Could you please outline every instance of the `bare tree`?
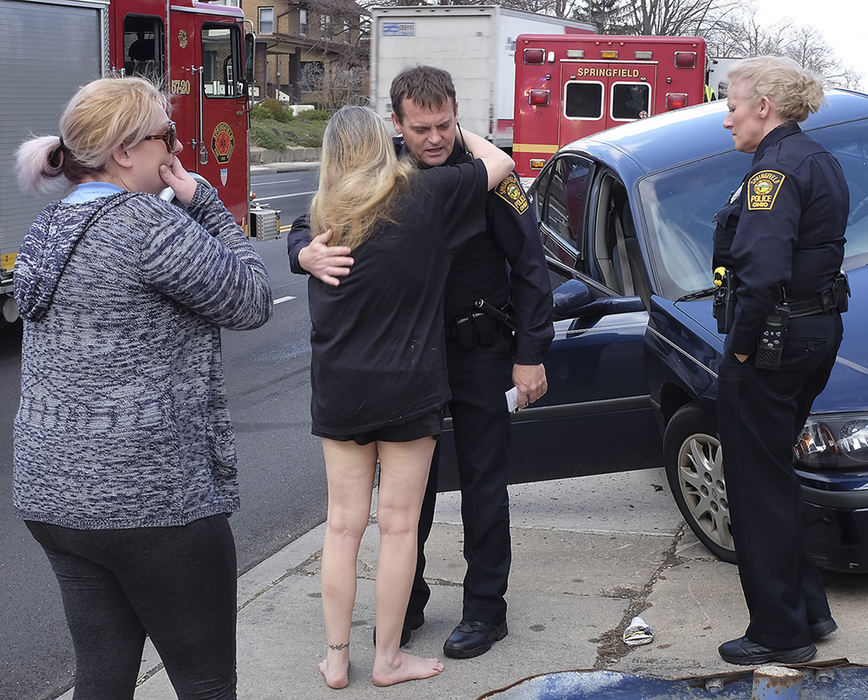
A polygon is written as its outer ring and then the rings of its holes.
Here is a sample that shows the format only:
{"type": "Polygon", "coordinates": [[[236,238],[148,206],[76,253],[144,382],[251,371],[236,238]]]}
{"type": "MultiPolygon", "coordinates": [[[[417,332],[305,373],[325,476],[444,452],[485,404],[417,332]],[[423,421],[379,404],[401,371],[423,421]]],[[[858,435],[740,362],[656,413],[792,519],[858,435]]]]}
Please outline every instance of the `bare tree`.
{"type": "Polygon", "coordinates": [[[625,0],[582,0],[577,8],[575,18],[595,25],[599,34],[622,34],[626,32],[625,17],[625,0]]]}
{"type": "Polygon", "coordinates": [[[625,0],[625,24],[630,33],[656,35],[700,35],[727,15],[735,11],[740,5],[739,0],[625,0]]]}
{"type": "Polygon", "coordinates": [[[599,33],[613,33],[655,35],[697,35],[706,39],[708,55],[743,57],[755,55],[787,55],[824,78],[827,84],[859,89],[859,76],[852,67],[843,66],[823,38],[811,28],[796,26],[790,20],[769,25],[760,24],[754,7],[749,6],[745,9],[743,0],[499,0],[358,0],[361,6],[382,5],[488,4],[495,2],[504,7],[593,23],[599,33]]]}
{"type": "Polygon", "coordinates": [[[860,77],[852,67],[842,65],[841,61],[823,37],[814,28],[796,25],[788,20],[765,26],[759,23],[754,9],[743,13],[729,25],[728,32],[717,38],[718,43],[713,45],[709,41],[709,54],[742,57],[761,55],[771,55],[788,56],[823,79],[826,85],[856,89],[860,88],[860,77]]]}

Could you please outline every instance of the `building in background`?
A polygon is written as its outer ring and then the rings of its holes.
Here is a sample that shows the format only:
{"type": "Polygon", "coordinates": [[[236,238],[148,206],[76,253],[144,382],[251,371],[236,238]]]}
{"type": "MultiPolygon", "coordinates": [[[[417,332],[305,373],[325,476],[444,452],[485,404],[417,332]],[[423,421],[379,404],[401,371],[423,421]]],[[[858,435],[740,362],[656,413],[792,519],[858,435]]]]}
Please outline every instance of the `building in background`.
{"type": "Polygon", "coordinates": [[[333,107],[343,104],[364,102],[368,84],[368,36],[362,36],[361,26],[369,14],[353,0],[240,0],[240,4],[256,35],[253,95],[257,101],[270,97],[289,103],[311,102],[324,107],[333,107]]]}

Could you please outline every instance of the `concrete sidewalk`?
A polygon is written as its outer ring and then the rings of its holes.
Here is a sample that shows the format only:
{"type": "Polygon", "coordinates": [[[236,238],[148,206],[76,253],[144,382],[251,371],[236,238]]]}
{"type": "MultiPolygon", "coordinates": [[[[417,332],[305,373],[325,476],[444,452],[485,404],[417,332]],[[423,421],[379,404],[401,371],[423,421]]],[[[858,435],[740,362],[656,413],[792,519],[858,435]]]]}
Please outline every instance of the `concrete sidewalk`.
{"type": "MultiPolygon", "coordinates": [[[[360,552],[349,689],[342,694],[352,698],[474,698],[535,674],[574,669],[605,669],[669,679],[739,671],[721,660],[716,651],[721,642],[742,634],[748,621],[735,567],[713,559],[684,525],[670,495],[662,469],[510,486],[514,559],[507,598],[510,634],[482,656],[467,660],[444,659],[446,670],[438,677],[382,689],[372,686],[374,595],[377,538],[375,521],[369,526],[360,552]],[[625,626],[639,613],[653,629],[656,639],[649,645],[628,648],[620,639],[625,626]]],[[[320,525],[239,579],[238,652],[239,698],[259,700],[334,698],[316,669],[325,649],[318,576],[323,529],[320,525]]],[[[424,626],[415,632],[407,650],[425,656],[442,656],[442,644],[459,620],[464,569],[459,493],[441,493],[428,549],[428,579],[433,588],[424,626]]],[[[817,661],[845,657],[858,664],[868,661],[864,644],[868,621],[863,593],[865,577],[829,576],[829,596],[840,630],[819,645],[817,661]]],[[[164,700],[175,696],[152,648],[143,661],[143,681],[136,694],[137,700],[164,700]]]]}

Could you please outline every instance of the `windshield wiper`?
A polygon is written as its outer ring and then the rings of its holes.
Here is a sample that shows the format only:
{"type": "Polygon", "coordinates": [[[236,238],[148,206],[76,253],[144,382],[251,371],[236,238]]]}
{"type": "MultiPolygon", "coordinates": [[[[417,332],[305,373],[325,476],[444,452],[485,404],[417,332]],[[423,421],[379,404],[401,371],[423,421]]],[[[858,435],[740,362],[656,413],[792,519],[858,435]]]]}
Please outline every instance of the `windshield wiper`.
{"type": "Polygon", "coordinates": [[[684,295],[676,299],[675,303],[700,299],[712,295],[717,289],[717,287],[711,287],[684,295]]]}

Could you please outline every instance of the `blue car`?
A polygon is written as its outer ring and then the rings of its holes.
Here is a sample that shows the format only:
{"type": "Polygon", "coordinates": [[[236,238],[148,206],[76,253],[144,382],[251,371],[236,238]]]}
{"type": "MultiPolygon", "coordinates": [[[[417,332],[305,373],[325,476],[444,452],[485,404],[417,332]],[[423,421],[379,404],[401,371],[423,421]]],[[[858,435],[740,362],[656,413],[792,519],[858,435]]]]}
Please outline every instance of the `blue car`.
{"type": "MultiPolygon", "coordinates": [[[[620,126],[564,146],[554,155],[528,191],[538,217],[554,291],[555,339],[545,361],[550,389],[543,399],[513,418],[514,482],[635,469],[664,465],[672,492],[685,520],[707,548],[721,559],[735,562],[720,443],[716,431],[717,373],[724,341],[712,316],[711,271],[713,216],[735,190],[750,167],[751,155],[734,151],[730,133],[722,127],[727,105],[721,100],[620,126]]],[[[824,568],[845,571],[868,571],[868,332],[862,322],[868,305],[868,95],[829,90],[826,105],[801,126],[840,160],[852,194],[844,265],[852,290],[849,311],[844,315],[845,335],[834,370],[793,451],[801,484],[813,558],[824,568]]]]}

